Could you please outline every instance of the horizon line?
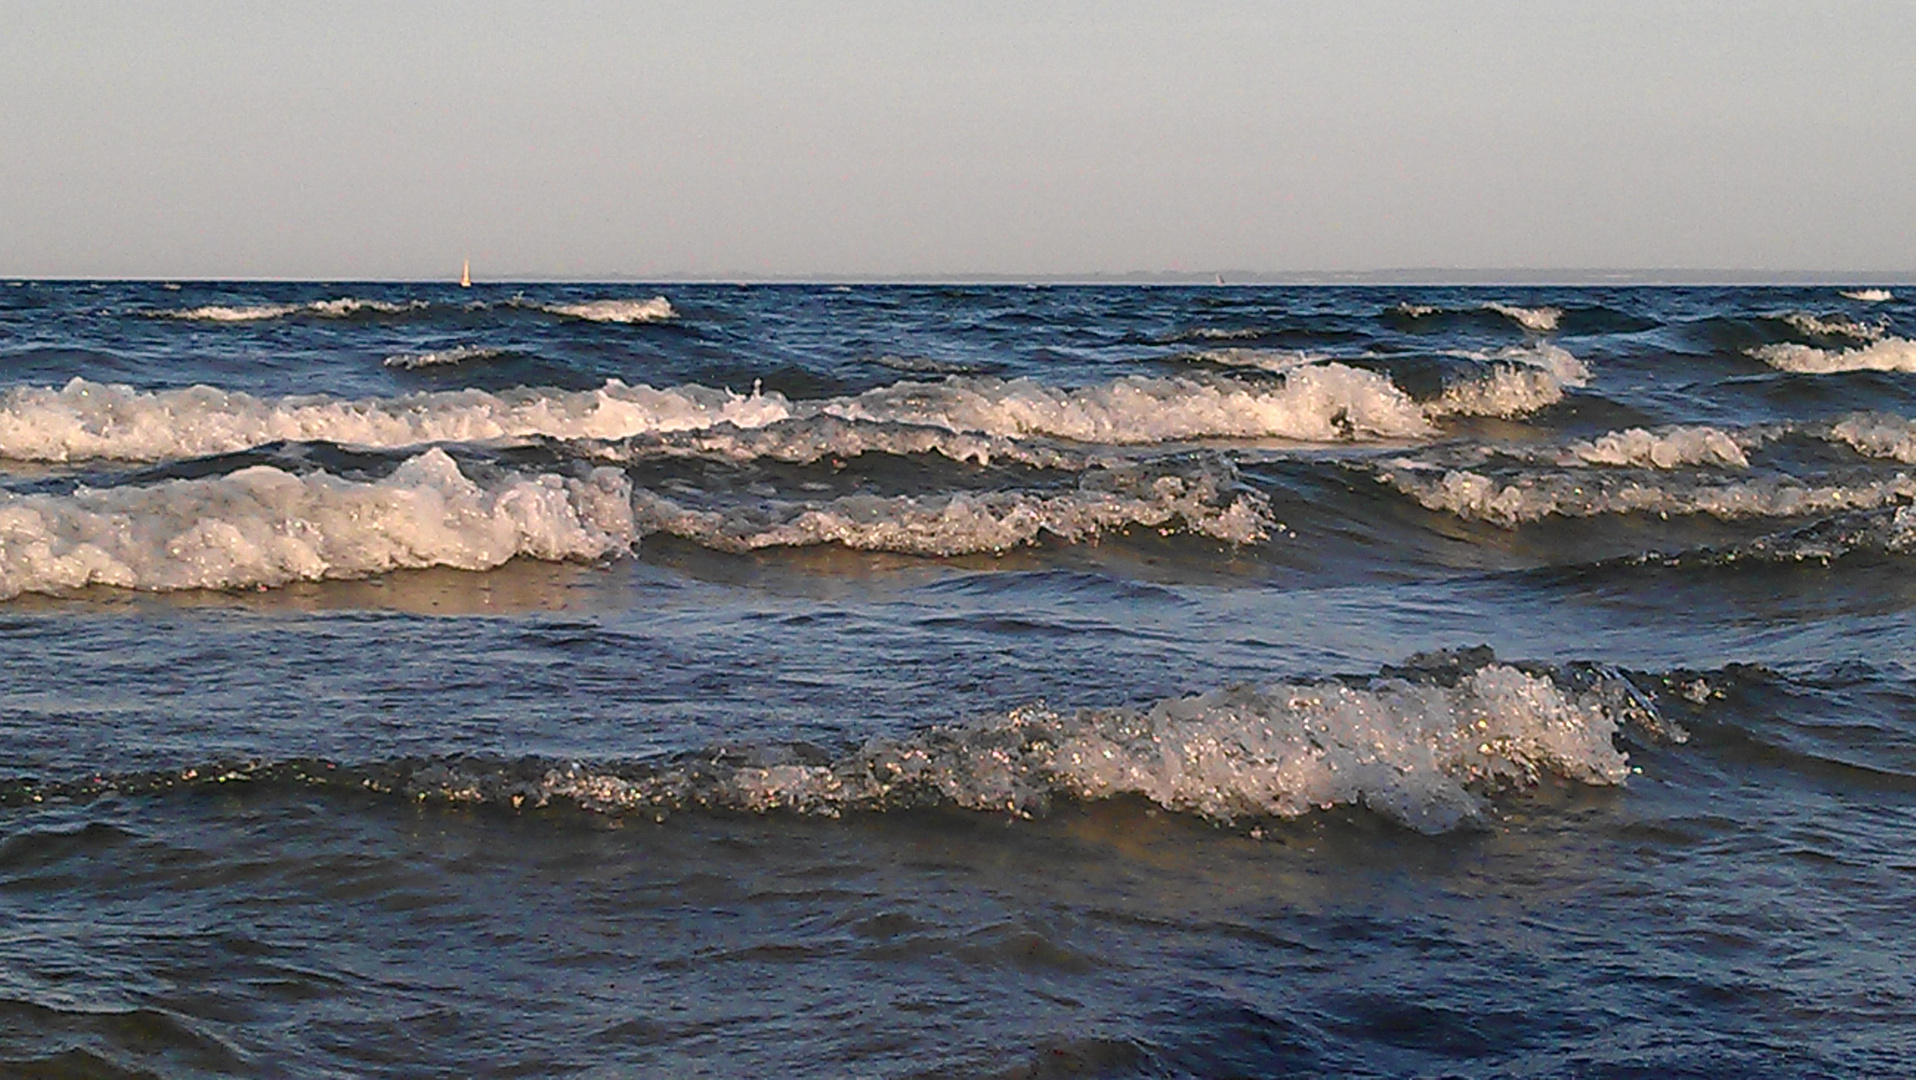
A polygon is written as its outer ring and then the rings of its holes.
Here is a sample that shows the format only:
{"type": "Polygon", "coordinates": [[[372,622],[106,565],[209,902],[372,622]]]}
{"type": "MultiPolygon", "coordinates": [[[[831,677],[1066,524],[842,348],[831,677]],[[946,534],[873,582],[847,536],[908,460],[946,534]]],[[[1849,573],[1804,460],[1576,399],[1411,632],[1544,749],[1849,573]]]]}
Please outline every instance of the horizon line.
{"type": "MultiPolygon", "coordinates": [[[[674,273],[655,276],[609,271],[575,275],[518,271],[476,279],[476,287],[519,284],[778,285],[1083,285],[1336,286],[1341,285],[1494,286],[1831,285],[1916,284],[1916,270],[1791,270],[1719,268],[1525,268],[1407,267],[1343,271],[1263,271],[1239,270],[1042,273],[989,272],[928,274],[674,273]]],[[[109,276],[0,274],[9,285],[31,282],[395,284],[458,283],[457,276],[364,276],[254,275],[243,276],[169,275],[109,276]]]]}

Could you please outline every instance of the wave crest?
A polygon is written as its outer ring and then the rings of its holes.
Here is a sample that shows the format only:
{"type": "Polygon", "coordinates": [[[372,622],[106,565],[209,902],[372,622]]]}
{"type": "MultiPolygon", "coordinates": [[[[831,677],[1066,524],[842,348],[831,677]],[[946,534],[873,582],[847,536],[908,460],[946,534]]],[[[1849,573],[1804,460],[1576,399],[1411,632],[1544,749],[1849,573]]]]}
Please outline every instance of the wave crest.
{"type": "Polygon", "coordinates": [[[1779,370],[1802,374],[1829,374],[1868,370],[1891,372],[1916,372],[1916,343],[1904,338],[1887,337],[1865,347],[1834,352],[1796,343],[1776,343],[1758,347],[1750,351],[1751,356],[1779,370]]]}
{"type": "Polygon", "coordinates": [[[268,586],[297,581],[364,577],[397,569],[443,566],[474,570],[494,568],[519,555],[550,560],[599,557],[627,550],[636,540],[629,483],[617,469],[599,468],[584,479],[513,475],[486,486],[466,478],[446,452],[435,448],[408,460],[386,479],[362,483],[319,472],[301,477],[264,464],[216,478],[173,480],[155,485],[0,498],[0,599],[28,592],[56,593],[96,584],[151,591],[268,586]]]}

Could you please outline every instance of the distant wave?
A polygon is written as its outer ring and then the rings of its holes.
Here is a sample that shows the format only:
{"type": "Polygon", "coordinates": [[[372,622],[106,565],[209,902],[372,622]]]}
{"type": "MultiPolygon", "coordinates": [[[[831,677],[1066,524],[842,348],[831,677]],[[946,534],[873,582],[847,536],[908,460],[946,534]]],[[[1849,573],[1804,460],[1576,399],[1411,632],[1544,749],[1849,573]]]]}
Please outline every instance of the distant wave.
{"type": "Polygon", "coordinates": [[[1890,301],[1895,298],[1889,290],[1880,288],[1865,288],[1861,289],[1840,291],[1839,295],[1854,300],[1873,303],[1890,301]]]}
{"type": "Polygon", "coordinates": [[[1489,302],[1483,305],[1485,309],[1505,316],[1528,330],[1541,333],[1557,330],[1563,314],[1561,309],[1554,307],[1543,307],[1527,308],[1495,302],[1489,302]]]}
{"type": "Polygon", "coordinates": [[[1888,333],[1887,322],[1862,323],[1841,315],[1825,315],[1821,316],[1799,312],[1791,312],[1777,317],[1800,333],[1814,337],[1833,338],[1844,338],[1864,342],[1872,342],[1882,340],[1888,333]]]}
{"type": "Polygon", "coordinates": [[[551,314],[593,322],[630,324],[660,322],[674,319],[678,313],[664,296],[655,296],[647,299],[605,299],[568,303],[537,302],[522,300],[514,301],[515,306],[531,307],[551,314]]]}
{"type": "Polygon", "coordinates": [[[468,345],[417,353],[396,354],[387,357],[383,362],[386,367],[405,370],[413,370],[431,367],[457,365],[467,361],[496,358],[506,354],[506,350],[494,347],[468,345]]]}
{"type": "Polygon", "coordinates": [[[1389,309],[1397,315],[1410,320],[1426,319],[1447,315],[1467,315],[1473,312],[1489,312],[1505,317],[1532,333],[1546,333],[1558,329],[1563,313],[1562,309],[1548,306],[1523,307],[1493,301],[1484,303],[1474,308],[1454,309],[1432,305],[1401,302],[1389,309]]]}
{"type": "Polygon", "coordinates": [[[1330,358],[1323,354],[1302,351],[1243,348],[1215,348],[1186,354],[1183,358],[1192,362],[1210,364],[1223,367],[1256,370],[1274,373],[1282,373],[1310,365],[1329,362],[1330,358]]]}
{"type": "MultiPolygon", "coordinates": [[[[895,737],[878,737],[834,754],[780,744],[722,748],[659,762],[624,764],[444,757],[348,765],[309,761],[225,765],[60,782],[11,781],[0,787],[0,804],[93,797],[108,792],[153,793],[209,785],[288,783],[303,792],[389,793],[415,803],[486,805],[523,813],[559,805],[604,815],[656,815],[703,810],[839,816],[937,807],[1021,817],[1043,816],[1057,802],[1133,797],[1228,826],[1299,817],[1340,806],[1360,807],[1431,835],[1493,822],[1497,797],[1556,778],[1601,788],[1624,785],[1630,772],[1628,755],[1617,746],[1627,730],[1647,741],[1683,742],[1688,734],[1662,716],[1654,699],[1613,666],[1585,664],[1546,667],[1501,663],[1485,649],[1416,657],[1373,678],[1286,682],[1226,688],[1130,708],[1057,710],[1038,704],[895,737]]],[[[1712,678],[1688,672],[1673,693],[1711,695],[1712,678]]]]}
{"type": "Polygon", "coordinates": [[[102,585],[152,591],[280,585],[292,581],[363,577],[403,568],[445,566],[475,570],[492,568],[520,555],[549,560],[599,557],[624,551],[636,540],[629,481],[617,469],[601,468],[585,479],[517,475],[483,486],[465,477],[443,450],[433,449],[409,460],[384,480],[361,482],[321,473],[299,476],[264,464],[217,477],[47,495],[0,496],[0,598],[102,585]]]}
{"type": "MultiPolygon", "coordinates": [[[[222,323],[246,323],[292,317],[345,318],[365,314],[394,315],[425,311],[434,306],[427,300],[392,301],[347,297],[319,301],[241,305],[214,305],[150,312],[155,317],[222,323]]],[[[531,309],[562,317],[594,322],[633,324],[674,320],[678,314],[664,296],[645,298],[611,298],[570,302],[548,301],[516,296],[501,306],[531,309]]],[[[495,305],[485,300],[464,305],[466,310],[487,310],[495,305]]]]}
{"type": "Polygon", "coordinates": [[[430,305],[424,300],[397,302],[346,297],[335,299],[309,302],[231,306],[211,305],[187,309],[156,311],[155,316],[183,320],[234,323],[268,320],[300,315],[327,318],[344,318],[367,312],[381,314],[399,314],[427,309],[430,305]]]}
{"type": "Polygon", "coordinates": [[[1896,337],[1888,337],[1865,347],[1840,351],[1830,351],[1796,343],[1776,343],[1750,349],[1750,355],[1779,370],[1804,374],[1831,374],[1867,370],[1890,372],[1916,372],[1916,342],[1896,337]]]}

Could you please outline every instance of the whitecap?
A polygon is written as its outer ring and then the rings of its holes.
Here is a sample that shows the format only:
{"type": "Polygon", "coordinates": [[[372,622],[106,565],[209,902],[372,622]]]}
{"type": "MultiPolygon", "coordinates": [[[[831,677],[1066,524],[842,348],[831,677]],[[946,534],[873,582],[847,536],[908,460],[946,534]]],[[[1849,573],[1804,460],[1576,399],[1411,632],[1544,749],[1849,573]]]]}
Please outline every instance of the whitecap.
{"type": "Polygon", "coordinates": [[[1484,309],[1503,315],[1531,332],[1546,333],[1557,329],[1563,314],[1561,308],[1547,307],[1526,308],[1497,302],[1488,302],[1483,305],[1484,309]]]}
{"type": "Polygon", "coordinates": [[[621,471],[602,467],[585,479],[513,475],[486,485],[467,479],[444,451],[434,448],[409,460],[383,480],[364,482],[318,473],[300,476],[263,464],[222,476],[52,495],[0,495],[0,598],[102,585],[152,591],[269,586],[295,581],[365,577],[398,569],[441,566],[481,571],[521,556],[550,560],[597,558],[626,551],[636,540],[629,484],[621,471]]]}
{"type": "Polygon", "coordinates": [[[430,305],[424,300],[400,302],[344,297],[329,300],[295,303],[244,305],[209,305],[188,309],[155,311],[154,316],[183,320],[234,323],[260,321],[300,315],[330,318],[344,318],[363,312],[396,314],[425,309],[430,305]]]}
{"type": "Polygon", "coordinates": [[[594,322],[630,324],[661,322],[675,319],[677,312],[663,295],[645,299],[603,299],[571,303],[555,303],[530,305],[552,314],[594,322]]]}
{"type": "Polygon", "coordinates": [[[1149,475],[1122,469],[1099,469],[1081,478],[1076,490],[1041,494],[1000,490],[885,497],[861,494],[816,501],[757,500],[749,504],[712,508],[689,507],[664,494],[642,489],[635,493],[635,519],[646,532],[663,532],[718,550],[737,553],[769,548],[837,544],[848,548],[940,557],[1008,550],[1049,539],[1067,543],[1090,542],[1103,533],[1133,526],[1182,530],[1237,545],[1262,541],[1274,527],[1263,499],[1252,491],[1232,491],[1229,473],[1201,471],[1193,475],[1149,475]]]}
{"type": "Polygon", "coordinates": [[[1748,468],[1749,463],[1743,448],[1732,434],[1710,426],[1678,426],[1653,432],[1642,428],[1632,428],[1609,432],[1594,439],[1571,443],[1558,459],[1564,465],[1583,464],[1668,469],[1697,465],[1748,468]]]}
{"type": "Polygon", "coordinates": [[[1862,289],[1840,291],[1839,295],[1852,300],[1872,303],[1885,302],[1895,299],[1889,290],[1880,288],[1864,288],[1862,289]]]}
{"type": "Polygon", "coordinates": [[[1840,315],[1819,316],[1800,312],[1792,312],[1780,316],[1781,320],[1803,334],[1821,337],[1843,337],[1858,341],[1869,342],[1879,341],[1885,337],[1888,331],[1888,322],[1862,323],[1840,315]]]}
{"type": "Polygon", "coordinates": [[[405,370],[415,370],[430,367],[458,365],[467,361],[496,358],[505,354],[505,350],[494,347],[468,345],[417,353],[397,354],[386,357],[383,362],[386,367],[405,370]]]}
{"type": "Polygon", "coordinates": [[[1538,785],[1547,775],[1594,786],[1620,786],[1629,776],[1628,756],[1615,746],[1621,719],[1641,710],[1641,695],[1600,684],[1578,690],[1504,664],[1488,663],[1444,687],[1381,677],[1361,686],[1335,682],[1232,687],[1137,708],[1057,711],[1038,705],[897,739],[877,739],[837,759],[824,762],[770,752],[709,756],[632,777],[580,765],[550,769],[536,781],[515,783],[450,768],[410,779],[409,795],[538,806],[561,800],[602,813],[702,805],[756,813],[779,811],[837,816],[848,811],[931,805],[1028,816],[1044,812],[1055,798],[1086,800],[1133,797],[1219,822],[1298,817],[1339,806],[1360,806],[1429,834],[1484,822],[1489,793],[1538,785]]]}
{"type": "Polygon", "coordinates": [[[1916,343],[1904,338],[1888,337],[1864,347],[1834,352],[1795,343],[1776,343],[1750,349],[1751,356],[1781,371],[1804,374],[1829,374],[1868,370],[1891,372],[1916,372],[1916,343]]]}
{"type": "Polygon", "coordinates": [[[1689,479],[1649,480],[1594,477],[1589,474],[1532,474],[1502,478],[1467,469],[1425,470],[1400,464],[1381,473],[1383,479],[1429,509],[1510,528],[1551,517],[1575,518],[1640,513],[1663,515],[1703,514],[1725,519],[1788,517],[1875,508],[1916,498],[1916,481],[1905,474],[1861,484],[1814,484],[1783,476],[1728,483],[1701,483],[1689,479]]]}

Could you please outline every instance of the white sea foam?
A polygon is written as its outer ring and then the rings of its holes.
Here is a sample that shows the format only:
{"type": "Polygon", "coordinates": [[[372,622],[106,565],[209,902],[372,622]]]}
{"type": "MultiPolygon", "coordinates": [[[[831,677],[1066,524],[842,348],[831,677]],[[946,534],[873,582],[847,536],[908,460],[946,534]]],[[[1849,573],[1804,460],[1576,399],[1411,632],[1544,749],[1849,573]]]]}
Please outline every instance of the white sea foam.
{"type": "Polygon", "coordinates": [[[321,473],[299,476],[268,466],[254,466],[228,475],[57,495],[0,495],[0,599],[26,592],[56,592],[98,584],[145,590],[271,586],[293,581],[362,577],[396,569],[438,566],[486,570],[521,555],[550,560],[599,557],[624,551],[636,540],[629,483],[618,469],[598,469],[585,481],[549,475],[515,476],[484,486],[465,477],[443,450],[433,449],[409,460],[383,481],[357,482],[321,473]]]}
{"type": "Polygon", "coordinates": [[[1553,307],[1526,308],[1495,302],[1488,302],[1483,305],[1484,309],[1503,315],[1531,332],[1546,333],[1557,329],[1563,313],[1561,309],[1553,307]]]}
{"type": "Polygon", "coordinates": [[[1904,338],[1888,337],[1862,348],[1834,352],[1794,343],[1779,343],[1761,346],[1750,351],[1750,355],[1780,370],[1806,374],[1827,374],[1869,370],[1892,372],[1916,372],[1916,343],[1904,338]]]}
{"type": "Polygon", "coordinates": [[[163,460],[235,451],[278,441],[327,441],[377,448],[535,437],[612,440],[725,425],[745,429],[821,414],[860,423],[915,425],[1010,439],[1037,437],[1122,445],[1214,438],[1283,439],[1322,442],[1417,438],[1433,433],[1433,418],[1460,413],[1515,415],[1560,399],[1562,374],[1582,375],[1582,364],[1553,346],[1511,351],[1486,378],[1454,385],[1441,400],[1422,406],[1382,375],[1332,362],[1291,369],[1276,383],[1252,383],[1223,378],[1129,376],[1085,387],[1061,389],[1031,380],[956,376],[933,382],[902,382],[849,397],[794,401],[774,392],[743,394],[691,385],[662,389],[613,381],[596,390],[446,391],[357,400],[316,397],[263,398],[205,386],[151,392],[75,378],[59,390],[20,386],[0,393],[0,458],[49,461],[86,459],[163,460]]]}
{"type": "Polygon", "coordinates": [[[1566,387],[1583,387],[1592,378],[1587,365],[1566,350],[1550,343],[1535,343],[1492,351],[1456,354],[1491,365],[1485,377],[1448,384],[1440,398],[1425,407],[1431,416],[1470,415],[1512,417],[1533,412],[1561,401],[1566,387]]]}
{"type": "Polygon", "coordinates": [[[847,460],[872,452],[910,457],[935,453],[955,461],[984,465],[1008,461],[1040,468],[1077,472],[1090,468],[1100,460],[1101,451],[1075,449],[1063,444],[909,424],[858,422],[824,414],[797,417],[759,427],[743,428],[725,424],[710,428],[652,434],[581,448],[598,459],[628,463],[652,458],[697,457],[737,461],[772,460],[804,464],[829,458],[847,460]]]}
{"type": "Polygon", "coordinates": [[[1329,682],[1235,687],[1132,709],[1056,712],[1038,705],[897,740],[879,739],[833,762],[772,753],[703,759],[640,776],[622,776],[578,765],[550,770],[537,780],[517,782],[440,768],[411,777],[411,793],[465,801],[493,800],[537,807],[559,799],[599,812],[707,806],[752,812],[784,811],[828,815],[929,804],[1020,815],[1042,813],[1058,796],[1086,800],[1131,796],[1222,822],[1303,815],[1338,806],[1362,806],[1424,832],[1439,833],[1483,820],[1488,793],[1534,785],[1548,774],[1599,787],[1622,784],[1628,776],[1628,757],[1616,748],[1619,696],[1600,687],[1576,692],[1545,678],[1494,662],[1467,674],[1450,688],[1381,677],[1361,687],[1329,682]]]}
{"type": "Polygon", "coordinates": [[[1697,465],[1748,468],[1749,463],[1743,448],[1732,434],[1707,426],[1667,428],[1654,432],[1639,427],[1609,432],[1595,439],[1570,443],[1558,460],[1566,465],[1584,464],[1666,469],[1697,465]]]}
{"type": "Polygon", "coordinates": [[[397,369],[412,370],[430,367],[456,365],[467,361],[495,358],[504,354],[505,350],[494,347],[468,345],[419,353],[397,354],[389,356],[384,360],[384,366],[397,369]]]}
{"type": "Polygon", "coordinates": [[[154,312],[158,316],[185,320],[235,323],[268,320],[297,315],[332,318],[342,318],[365,312],[395,314],[424,309],[429,305],[425,300],[395,302],[346,297],[328,300],[297,303],[266,304],[237,306],[211,305],[187,309],[154,312]]]}
{"type": "Polygon", "coordinates": [[[778,395],[745,395],[693,386],[662,390],[613,382],[593,391],[516,391],[498,395],[475,390],[422,393],[387,399],[345,400],[320,397],[269,399],[206,387],[151,392],[75,379],[59,390],[19,387],[0,395],[0,457],[50,461],[82,459],[162,460],[230,452],[273,442],[323,440],[371,447],[398,448],[433,442],[463,442],[539,436],[615,439],[641,433],[709,427],[722,422],[754,427],[791,416],[790,403],[778,395]]]}
{"type": "Polygon", "coordinates": [[[1427,317],[1437,314],[1440,310],[1437,306],[1418,304],[1407,302],[1400,302],[1392,309],[1398,313],[1406,317],[1414,319],[1427,317]]]}
{"type": "Polygon", "coordinates": [[[604,299],[572,303],[543,303],[530,305],[553,314],[595,322],[634,324],[667,321],[676,317],[676,311],[664,296],[655,296],[650,298],[604,299]]]}
{"type": "Polygon", "coordinates": [[[917,424],[1016,437],[1036,435],[1087,443],[1138,444],[1214,437],[1275,438],[1316,441],[1414,437],[1430,432],[1429,420],[1418,405],[1383,375],[1331,363],[1296,369],[1275,385],[1254,385],[1223,379],[1122,377],[1106,383],[1075,389],[1056,388],[1028,379],[1009,380],[952,378],[938,383],[903,383],[828,403],[819,411],[849,419],[917,424]]]}
{"type": "Polygon", "coordinates": [[[1887,322],[1864,323],[1839,315],[1820,316],[1798,312],[1782,315],[1781,320],[1803,334],[1822,337],[1843,337],[1858,341],[1871,342],[1881,340],[1888,332],[1887,322]]]}
{"type": "Polygon", "coordinates": [[[1916,481],[1901,472],[1889,479],[1854,485],[1805,483],[1791,478],[1772,477],[1732,483],[1698,483],[1688,479],[1663,481],[1615,480],[1583,474],[1533,474],[1504,479],[1465,469],[1449,469],[1438,475],[1402,466],[1382,473],[1382,478],[1429,509],[1509,527],[1554,516],[1581,517],[1635,513],[1667,515],[1705,514],[1722,519],[1800,516],[1881,507],[1916,497],[1916,481]]]}
{"type": "Polygon", "coordinates": [[[1872,457],[1893,459],[1906,464],[1916,464],[1916,420],[1883,414],[1859,413],[1847,417],[1831,426],[1829,438],[1847,444],[1861,454],[1872,457]]]}
{"type": "Polygon", "coordinates": [[[942,557],[981,552],[999,552],[1048,539],[1074,543],[1092,540],[1105,531],[1133,526],[1163,528],[1178,524],[1194,533],[1239,545],[1264,539],[1272,525],[1263,500],[1250,491],[1226,495],[1219,476],[1142,476],[1125,471],[1099,470],[1084,476],[1076,490],[1053,494],[995,491],[888,497],[857,495],[807,502],[765,500],[719,509],[689,508],[661,493],[642,490],[635,493],[635,517],[643,531],[668,533],[717,550],[739,552],[768,548],[838,544],[850,548],[942,557]]]}
{"type": "Polygon", "coordinates": [[[1841,296],[1854,300],[1873,303],[1890,301],[1894,298],[1890,290],[1879,288],[1866,288],[1854,290],[1844,290],[1839,292],[1841,296]]]}

